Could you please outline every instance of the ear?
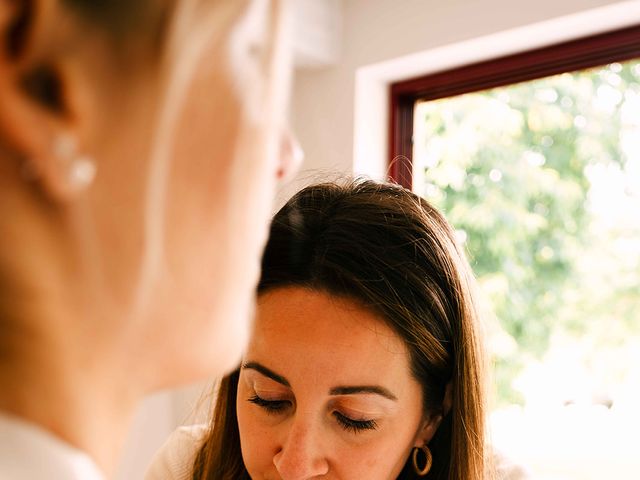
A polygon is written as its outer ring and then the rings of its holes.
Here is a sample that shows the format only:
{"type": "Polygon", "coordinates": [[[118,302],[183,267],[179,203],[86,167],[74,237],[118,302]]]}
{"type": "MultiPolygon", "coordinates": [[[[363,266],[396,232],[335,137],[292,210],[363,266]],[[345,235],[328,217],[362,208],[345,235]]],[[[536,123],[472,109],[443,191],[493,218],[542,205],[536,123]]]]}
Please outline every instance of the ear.
{"type": "Polygon", "coordinates": [[[414,447],[422,447],[427,445],[435,434],[443,418],[442,414],[436,414],[430,416],[424,420],[421,428],[417,435],[414,443],[414,447]]]}
{"type": "Polygon", "coordinates": [[[453,379],[446,384],[445,393],[443,401],[443,409],[444,415],[448,414],[452,407],[453,401],[453,379]]]}
{"type": "Polygon", "coordinates": [[[443,400],[442,411],[431,415],[424,420],[421,429],[416,437],[416,441],[414,446],[419,447],[426,446],[435,434],[443,419],[450,411],[453,403],[453,382],[451,379],[446,386],[443,400]]]}
{"type": "MultiPolygon", "coordinates": [[[[25,166],[40,184],[48,196],[55,200],[64,200],[75,194],[78,189],[78,175],[76,158],[82,158],[79,153],[78,107],[85,103],[81,97],[82,78],[76,64],[61,54],[66,50],[55,48],[68,33],[69,17],[56,0],[0,0],[0,144],[13,155],[0,161],[17,161],[23,163],[19,167],[24,171],[25,166]]],[[[81,176],[91,175],[84,158],[80,163],[85,162],[81,176]]]]}

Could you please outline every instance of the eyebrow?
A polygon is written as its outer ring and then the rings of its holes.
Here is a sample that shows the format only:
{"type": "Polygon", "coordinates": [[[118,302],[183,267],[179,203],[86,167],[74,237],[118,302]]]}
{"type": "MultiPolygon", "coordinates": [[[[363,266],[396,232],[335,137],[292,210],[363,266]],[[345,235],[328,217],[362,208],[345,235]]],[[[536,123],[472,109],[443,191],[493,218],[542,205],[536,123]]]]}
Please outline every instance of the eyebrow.
{"type": "Polygon", "coordinates": [[[330,395],[347,395],[367,393],[379,395],[391,400],[397,401],[397,397],[387,389],[383,387],[379,386],[373,386],[366,385],[364,386],[343,386],[335,387],[330,390],[330,395]]]}
{"type": "MultiPolygon", "coordinates": [[[[343,395],[366,394],[376,394],[391,400],[397,401],[397,397],[387,389],[381,386],[371,385],[363,385],[361,386],[341,386],[335,387],[330,390],[329,394],[333,396],[343,395]]],[[[271,379],[287,387],[291,387],[290,382],[284,377],[274,372],[260,363],[251,361],[243,364],[241,368],[254,370],[271,379]]]]}
{"type": "Polygon", "coordinates": [[[290,384],[288,380],[284,377],[276,373],[264,366],[257,362],[247,362],[242,365],[242,369],[250,369],[254,370],[271,379],[285,386],[290,388],[290,384]]]}

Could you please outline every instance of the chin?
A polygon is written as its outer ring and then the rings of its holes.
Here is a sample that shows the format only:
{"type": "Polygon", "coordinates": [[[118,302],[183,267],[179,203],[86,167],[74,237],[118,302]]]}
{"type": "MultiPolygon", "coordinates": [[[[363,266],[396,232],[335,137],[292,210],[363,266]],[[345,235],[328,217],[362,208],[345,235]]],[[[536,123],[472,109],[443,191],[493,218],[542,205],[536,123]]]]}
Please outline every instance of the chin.
{"type": "Polygon", "coordinates": [[[227,311],[223,312],[218,311],[213,320],[198,322],[200,326],[195,328],[187,335],[176,334],[170,344],[166,344],[154,365],[159,385],[155,386],[154,390],[158,388],[171,388],[183,385],[218,379],[239,367],[248,340],[251,321],[249,316],[252,311],[252,302],[247,307],[239,309],[232,313],[227,311]]]}
{"type": "MultiPolygon", "coordinates": [[[[215,289],[198,287],[186,290],[191,294],[188,303],[196,307],[177,314],[184,319],[181,326],[172,320],[177,315],[169,315],[172,333],[168,335],[171,339],[171,346],[163,351],[168,356],[174,356],[175,366],[171,367],[171,358],[165,360],[165,366],[179,374],[181,383],[187,383],[220,378],[238,367],[248,343],[255,307],[255,285],[253,268],[243,268],[242,273],[249,271],[249,275],[239,275],[233,272],[217,283],[215,289]]],[[[254,269],[259,271],[259,266],[254,269]]]]}
{"type": "Polygon", "coordinates": [[[180,368],[176,368],[179,359],[170,366],[173,367],[173,375],[166,375],[159,388],[163,389],[170,388],[197,383],[205,381],[207,382],[219,379],[230,373],[240,365],[243,351],[240,347],[231,350],[228,345],[222,350],[217,350],[215,346],[209,348],[205,351],[196,352],[195,350],[191,350],[189,358],[181,358],[180,368]]]}
{"type": "Polygon", "coordinates": [[[210,334],[211,343],[202,346],[204,350],[202,357],[207,359],[206,364],[202,367],[207,371],[206,376],[217,378],[228,374],[239,366],[249,339],[249,333],[252,322],[254,307],[253,298],[246,300],[242,308],[238,308],[232,313],[223,312],[213,321],[218,327],[210,334]]]}

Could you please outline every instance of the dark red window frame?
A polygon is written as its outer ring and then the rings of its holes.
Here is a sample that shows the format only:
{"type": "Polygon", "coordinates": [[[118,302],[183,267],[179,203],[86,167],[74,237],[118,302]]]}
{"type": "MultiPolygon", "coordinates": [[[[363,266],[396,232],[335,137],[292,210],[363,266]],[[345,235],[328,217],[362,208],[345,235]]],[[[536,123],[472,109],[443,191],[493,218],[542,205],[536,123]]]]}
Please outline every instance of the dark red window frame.
{"type": "Polygon", "coordinates": [[[640,24],[619,30],[578,39],[563,43],[473,64],[392,84],[390,88],[390,124],[389,147],[390,176],[396,182],[408,188],[412,187],[412,145],[414,105],[418,100],[433,100],[531,80],[561,73],[590,68],[615,62],[620,62],[640,57],[640,24]]]}

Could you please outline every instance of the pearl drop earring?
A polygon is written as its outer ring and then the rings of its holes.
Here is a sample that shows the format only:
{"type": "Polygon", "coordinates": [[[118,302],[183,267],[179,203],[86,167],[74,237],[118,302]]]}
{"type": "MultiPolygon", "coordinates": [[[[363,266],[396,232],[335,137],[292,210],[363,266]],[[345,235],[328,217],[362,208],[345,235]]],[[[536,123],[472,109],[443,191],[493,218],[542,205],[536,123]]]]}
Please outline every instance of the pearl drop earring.
{"type": "Polygon", "coordinates": [[[73,161],[70,167],[68,174],[69,183],[79,190],[87,188],[93,181],[95,177],[97,168],[95,162],[90,157],[84,156],[80,156],[73,161]]]}
{"type": "Polygon", "coordinates": [[[75,137],[69,134],[61,134],[55,139],[53,150],[54,154],[58,159],[63,169],[69,186],[74,190],[79,191],[88,188],[95,179],[97,168],[95,162],[90,156],[78,154],[77,141],[75,137]]]}

